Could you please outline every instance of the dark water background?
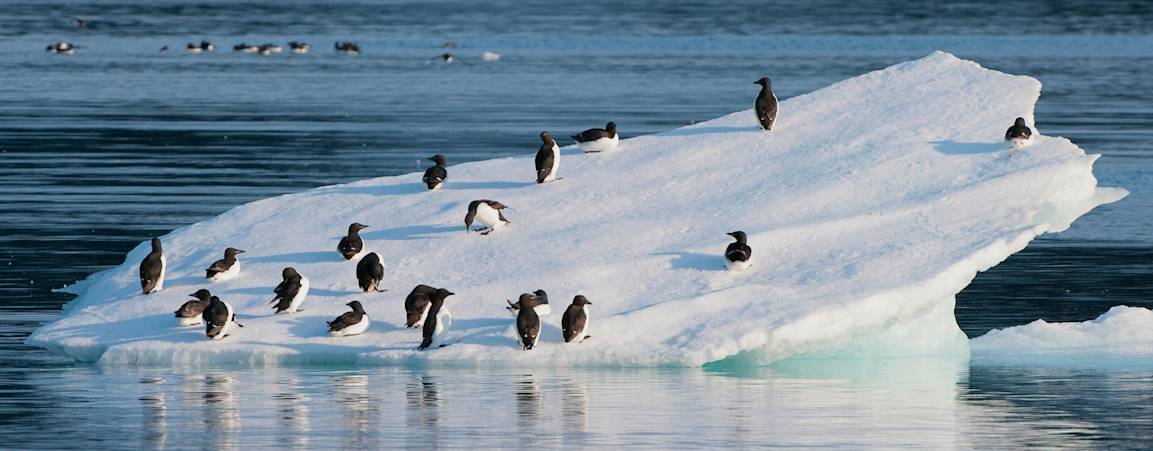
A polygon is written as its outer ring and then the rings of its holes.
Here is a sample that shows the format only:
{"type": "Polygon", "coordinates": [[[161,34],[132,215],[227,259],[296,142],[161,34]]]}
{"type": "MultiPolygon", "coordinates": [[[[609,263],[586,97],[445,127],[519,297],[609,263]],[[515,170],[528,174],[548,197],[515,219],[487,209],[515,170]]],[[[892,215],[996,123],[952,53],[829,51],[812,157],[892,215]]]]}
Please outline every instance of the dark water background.
{"type": "MultiPolygon", "coordinates": [[[[795,3],[750,1],[682,2],[472,2],[152,1],[0,1],[0,343],[0,435],[90,415],[106,405],[132,408],[122,427],[146,431],[149,393],[126,400],[108,394],[159,378],[161,386],[187,380],[188,374],[88,367],[21,344],[33,327],[54,318],[69,296],[50,291],[122,262],[125,253],[140,242],[253,200],[323,185],[415,171],[424,156],[443,152],[451,163],[532,153],[541,129],[561,136],[615,119],[626,137],[654,133],[749,107],[756,90],[751,81],[770,74],[779,97],[788,98],[848,77],[944,49],[999,70],[1036,77],[1046,85],[1035,116],[1043,133],[1068,137],[1091,153],[1101,153],[1096,172],[1103,185],[1127,187],[1131,197],[1092,212],[1063,234],[1044,238],[978,278],[958,298],[957,319],[969,336],[1041,318],[1052,321],[1086,321],[1119,304],[1153,307],[1153,76],[1153,2],[952,2],[946,5],[885,1],[795,3]],[[232,44],[307,40],[314,47],[309,55],[233,54],[232,44]],[[355,40],[365,49],[360,56],[335,55],[330,45],[336,40],[355,40]],[[83,46],[74,56],[48,54],[43,47],[61,39],[83,46]],[[183,52],[186,41],[213,40],[218,51],[197,56],[183,52]],[[450,40],[463,63],[444,65],[434,58],[450,40]],[[483,50],[502,53],[499,62],[481,61],[483,50]],[[86,30],[75,29],[73,16],[90,21],[86,30]]],[[[1127,445],[1138,434],[1153,435],[1149,409],[1153,374],[1081,370],[971,367],[949,373],[954,403],[969,409],[1014,406],[1012,417],[1028,425],[1002,430],[974,421],[975,430],[1020,437],[1021,430],[1056,428],[1055,437],[1085,445],[1127,445]],[[1054,381],[1079,390],[1052,392],[1045,387],[1054,381]]],[[[707,393],[714,385],[772,383],[780,374],[727,375],[658,371],[607,374],[584,390],[608,394],[624,385],[652,396],[670,396],[676,383],[707,393]]],[[[787,432],[753,428],[744,441],[711,429],[693,432],[686,417],[653,427],[669,441],[652,440],[658,446],[718,444],[793,444],[787,432]]],[[[86,443],[155,447],[155,442],[113,443],[105,432],[64,427],[28,446],[52,447],[86,443]]],[[[267,373],[237,370],[279,387],[316,384],[328,377],[322,370],[280,370],[267,373]]],[[[351,374],[417,380],[428,377],[465,377],[413,370],[347,370],[351,374]]],[[[198,420],[180,413],[197,406],[168,397],[169,423],[198,420]]],[[[481,372],[466,381],[483,391],[508,374],[481,372]]],[[[623,435],[570,442],[585,446],[631,443],[623,435]]],[[[899,441],[829,441],[820,445],[901,445],[899,441]]],[[[469,432],[491,446],[532,445],[469,432]]],[[[640,406],[611,405],[598,413],[625,416],[640,406]]],[[[432,437],[449,432],[434,424],[415,428],[432,437]]],[[[324,435],[313,408],[313,447],[324,435]]],[[[750,405],[736,413],[760,419],[765,413],[750,405]]],[[[564,394],[564,384],[543,383],[543,392],[564,394]]],[[[833,413],[813,424],[853,419],[833,413]]],[[[271,446],[278,436],[274,427],[262,443],[271,446]]],[[[398,445],[379,438],[364,445],[398,445]]],[[[188,446],[208,446],[189,435],[188,446]]]]}

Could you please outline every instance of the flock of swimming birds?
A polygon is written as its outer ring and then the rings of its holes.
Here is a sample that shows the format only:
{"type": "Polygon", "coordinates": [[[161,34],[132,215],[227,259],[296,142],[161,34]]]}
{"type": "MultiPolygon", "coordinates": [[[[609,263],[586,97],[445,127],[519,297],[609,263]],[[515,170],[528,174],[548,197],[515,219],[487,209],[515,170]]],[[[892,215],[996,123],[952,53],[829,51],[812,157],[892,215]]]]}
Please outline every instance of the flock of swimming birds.
{"type": "MultiPolygon", "coordinates": [[[[421,284],[415,287],[405,298],[406,327],[422,329],[423,338],[418,350],[435,349],[446,345],[444,340],[453,320],[444,300],[455,293],[445,289],[421,284]]],[[[211,341],[228,337],[233,326],[239,327],[233,307],[206,289],[201,289],[190,295],[196,298],[185,303],[174,313],[181,326],[204,325],[206,335],[211,341]]],[[[383,292],[379,285],[385,276],[381,256],[375,252],[365,253],[364,241],[358,233],[369,226],[353,222],[337,245],[337,251],[345,261],[357,261],[355,272],[360,289],[366,292],[383,292]]],[[[552,313],[547,294],[543,289],[519,295],[517,302],[508,301],[507,309],[516,316],[515,324],[520,344],[525,351],[532,350],[538,343],[541,327],[540,316],[552,313]]],[[[288,267],[282,270],[282,282],[273,289],[275,296],[270,302],[276,314],[288,314],[300,311],[311,282],[294,268],[288,267]]],[[[503,212],[507,207],[496,200],[480,199],[470,202],[464,220],[467,233],[472,233],[474,222],[486,226],[476,231],[483,237],[510,223],[503,212]]],[[[590,337],[588,306],[592,304],[585,296],[577,294],[562,316],[562,330],[565,343],[581,342],[590,337]]],[[[152,238],[151,251],[140,264],[139,271],[141,287],[144,295],[163,290],[166,263],[160,238],[152,238]]],[[[617,148],[619,136],[615,122],[608,122],[604,128],[593,128],[571,136],[585,153],[611,152],[617,148]]],[[[560,157],[559,146],[546,130],[539,134],[542,142],[534,160],[538,184],[556,181],[560,157]]],[[[347,303],[351,310],[328,322],[328,334],[337,337],[361,334],[369,328],[370,319],[359,300],[347,303]]],[[[754,103],[754,110],[763,131],[771,131],[778,114],[778,102],[768,77],[753,82],[762,87],[754,103]]],[[[736,231],[727,234],[735,240],[726,247],[723,254],[727,268],[732,271],[743,271],[751,265],[752,251],[746,232],[736,231]]],[[[237,256],[246,251],[230,247],[224,250],[224,256],[205,269],[208,282],[217,282],[235,278],[241,270],[237,256]]],[[[428,191],[440,191],[448,177],[445,155],[438,154],[428,158],[435,163],[425,171],[422,181],[428,191]]],[[[1030,142],[1033,131],[1020,116],[1005,133],[1005,140],[1016,150],[1030,142]]]]}
{"type": "MultiPolygon", "coordinates": [[[[242,42],[233,46],[233,52],[267,55],[283,53],[285,49],[283,45],[273,43],[251,44],[242,42]]],[[[73,55],[81,46],[65,41],[58,41],[47,46],[46,51],[53,54],[73,55]]],[[[206,39],[199,42],[190,42],[186,44],[185,48],[188,53],[197,54],[216,51],[216,45],[206,39]]],[[[337,54],[356,55],[361,53],[361,46],[355,42],[343,41],[334,42],[334,49],[337,54]]],[[[307,42],[294,41],[287,43],[290,53],[299,55],[309,53],[312,47],[307,42]]],[[[454,54],[446,52],[428,59],[432,61],[438,59],[449,65],[457,60],[468,65],[467,61],[454,54]]],[[[480,56],[483,61],[497,61],[502,57],[499,53],[486,51],[480,56]]],[[[76,29],[89,29],[89,22],[79,18],[75,18],[76,29]]],[[[446,42],[441,46],[446,49],[458,48],[455,42],[446,42]]],[[[159,52],[164,53],[169,51],[169,47],[165,45],[160,48],[159,52]]]]}

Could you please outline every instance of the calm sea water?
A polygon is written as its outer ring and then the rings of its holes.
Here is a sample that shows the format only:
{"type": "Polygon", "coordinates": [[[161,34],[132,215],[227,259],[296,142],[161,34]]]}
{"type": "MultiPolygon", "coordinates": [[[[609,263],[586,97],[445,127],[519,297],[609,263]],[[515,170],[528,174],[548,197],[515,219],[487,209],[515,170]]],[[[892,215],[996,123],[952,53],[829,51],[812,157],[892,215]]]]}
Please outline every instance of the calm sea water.
{"type": "Polygon", "coordinates": [[[432,447],[784,446],[851,447],[1139,447],[1153,432],[1153,373],[1143,369],[995,366],[926,360],[793,363],[736,372],[696,370],[461,370],[410,368],[121,368],[80,365],[21,344],[33,327],[55,318],[68,296],[50,291],[123,261],[124,253],[141,241],[256,199],[327,184],[415,171],[425,155],[444,153],[452,163],[532,153],[541,129],[562,135],[615,119],[626,137],[657,132],[749,107],[756,90],[751,81],[770,74],[780,97],[791,97],[861,73],[943,49],[997,69],[1038,77],[1046,86],[1037,108],[1037,126],[1105,156],[1096,165],[1101,184],[1129,188],[1131,197],[1085,216],[1066,234],[1044,238],[979,278],[958,299],[957,318],[969,335],[1039,319],[1082,322],[1118,304],[1153,306],[1153,66],[1153,5],[1148,2],[956,2],[944,5],[886,1],[796,3],[751,1],[683,2],[499,2],[117,1],[6,1],[0,7],[0,394],[0,434],[30,448],[432,447]],[[312,54],[262,56],[230,52],[232,44],[308,40],[312,54]],[[43,47],[60,39],[83,46],[74,56],[47,54],[43,47]],[[333,54],[336,40],[357,40],[365,52],[355,57],[333,54]],[[191,56],[183,44],[204,39],[218,45],[215,53],[191,56]],[[446,66],[433,58],[448,50],[464,61],[446,66]],[[480,60],[484,50],[503,54],[499,63],[480,60]],[[88,19],[88,30],[76,30],[73,17],[88,19]]]}

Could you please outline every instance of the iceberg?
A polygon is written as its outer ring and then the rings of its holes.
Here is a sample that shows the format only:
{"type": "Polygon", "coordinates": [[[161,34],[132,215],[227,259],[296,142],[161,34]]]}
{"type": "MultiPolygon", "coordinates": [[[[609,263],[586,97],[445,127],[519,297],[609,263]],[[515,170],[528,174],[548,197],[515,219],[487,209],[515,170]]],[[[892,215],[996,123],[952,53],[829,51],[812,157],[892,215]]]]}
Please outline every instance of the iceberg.
{"type": "Polygon", "coordinates": [[[1049,322],[1038,320],[1025,325],[993,330],[970,341],[974,360],[984,363],[1021,362],[1041,363],[1049,365],[1089,365],[1098,367],[1153,368],[1153,310],[1139,307],[1115,306],[1094,320],[1082,322],[1049,322]]]}
{"type": "Polygon", "coordinates": [[[775,129],[763,133],[750,110],[658,134],[623,140],[614,153],[584,155],[572,145],[562,149],[561,181],[535,185],[531,140],[526,140],[526,156],[455,165],[442,191],[426,193],[417,174],[383,177],[256,201],[162,236],[169,266],[165,290],[140,296],[135,267],[148,251],[146,242],[129,253],[123,265],[93,275],[67,289],[77,295],[60,319],[36,329],[27,342],[84,361],[136,365],[209,364],[384,364],[577,366],[664,366],[757,365],[793,358],[917,356],[969,356],[970,344],[953,317],[954,296],[979,272],[998,264],[1042,233],[1059,232],[1094,207],[1123,198],[1125,189],[1098,187],[1092,170],[1095,159],[1067,139],[1036,133],[1031,146],[1013,152],[1001,138],[1017,116],[1030,122],[1042,86],[1036,79],[994,71],[938,51],[926,57],[855,77],[782,102],[775,129]],[[178,328],[171,313],[205,282],[202,271],[228,246],[247,249],[239,278],[206,286],[234,306],[244,327],[223,341],[208,342],[199,328],[178,328]],[[504,301],[538,288],[548,291],[552,303],[565,307],[577,293],[588,297],[594,336],[580,344],[562,343],[559,311],[543,318],[540,346],[526,353],[516,342],[504,301]],[[404,328],[404,296],[417,284],[445,287],[457,294],[446,301],[454,316],[446,347],[419,353],[420,332],[404,328]],[[385,264],[384,293],[359,293],[354,262],[343,261],[334,247],[352,221],[371,225],[362,235],[368,250],[380,253],[385,264]],[[313,281],[303,312],[275,316],[267,305],[286,265],[313,281]],[[470,200],[494,199],[508,206],[509,225],[487,236],[465,233],[463,219],[470,200]],[[343,312],[350,300],[360,300],[374,321],[366,334],[341,338],[327,336],[325,322],[343,312]],[[733,229],[748,232],[754,265],[742,273],[725,271],[722,253],[733,229]]]}

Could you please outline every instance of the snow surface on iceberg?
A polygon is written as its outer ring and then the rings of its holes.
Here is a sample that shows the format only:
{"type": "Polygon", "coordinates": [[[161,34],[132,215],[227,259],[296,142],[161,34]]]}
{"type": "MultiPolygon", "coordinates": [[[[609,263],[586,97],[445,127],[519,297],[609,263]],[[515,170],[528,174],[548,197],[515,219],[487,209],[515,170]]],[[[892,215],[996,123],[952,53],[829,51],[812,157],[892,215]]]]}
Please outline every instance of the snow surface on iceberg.
{"type": "Polygon", "coordinates": [[[984,362],[1013,361],[1043,361],[1050,364],[1079,364],[1091,362],[1096,366],[1153,366],[1153,311],[1145,308],[1124,306],[1115,306],[1095,319],[1083,322],[1062,322],[1052,323],[1040,320],[1024,325],[993,330],[971,341],[974,359],[984,362]]]}
{"type": "Polygon", "coordinates": [[[68,305],[64,317],[37,330],[27,342],[84,360],[118,364],[225,363],[387,363],[645,366],[764,363],[795,356],[853,356],[968,355],[969,344],[953,317],[954,296],[979,272],[1000,262],[1043,232],[1059,232],[1091,208],[1123,198],[1125,190],[1098,188],[1091,168],[1096,159],[1065,139],[1037,134],[1033,145],[1011,155],[1001,136],[1016,116],[1032,122],[1041,84],[1033,78],[1003,74],[941,52],[857,77],[784,101],[775,130],[763,133],[750,110],[667,132],[624,140],[615,153],[584,155],[571,146],[563,150],[562,181],[536,186],[529,139],[525,156],[451,166],[444,190],[425,193],[416,174],[379,178],[257,201],[162,237],[170,267],[165,291],[140,296],[135,267],[148,251],[143,243],[119,267],[98,273],[70,288],[80,296],[68,305]],[[223,342],[208,342],[199,328],[176,328],[171,312],[205,283],[202,272],[228,245],[248,250],[240,278],[207,287],[236,307],[244,326],[223,342]],[[456,292],[446,303],[455,315],[448,347],[419,353],[420,332],[404,328],[403,295],[421,282],[456,292]],[[386,262],[385,293],[358,293],[354,262],[341,261],[334,247],[351,221],[372,225],[361,236],[386,262]],[[540,347],[525,353],[515,342],[504,301],[542,287],[558,307],[545,321],[540,347]],[[267,304],[284,266],[294,266],[314,284],[300,314],[274,315],[267,304]],[[510,206],[511,226],[485,237],[463,232],[466,206],[473,199],[494,199],[510,206]],[[592,300],[593,337],[578,346],[560,343],[560,313],[576,293],[592,300]],[[367,334],[348,338],[328,337],[324,323],[360,299],[374,322],[367,334]],[[746,273],[726,272],[720,255],[734,229],[748,232],[755,263],[746,273]]]}

